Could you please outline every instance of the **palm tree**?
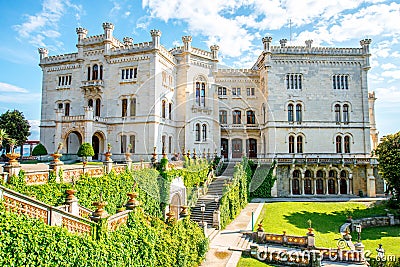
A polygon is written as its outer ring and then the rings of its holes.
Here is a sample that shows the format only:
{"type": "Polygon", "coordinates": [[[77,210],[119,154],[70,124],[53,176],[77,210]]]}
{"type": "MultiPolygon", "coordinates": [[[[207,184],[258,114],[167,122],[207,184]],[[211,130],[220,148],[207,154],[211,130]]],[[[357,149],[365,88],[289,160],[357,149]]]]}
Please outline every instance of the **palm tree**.
{"type": "Polygon", "coordinates": [[[1,129],[0,130],[0,148],[2,148],[2,146],[3,140],[8,139],[8,135],[5,130],[1,129]]]}

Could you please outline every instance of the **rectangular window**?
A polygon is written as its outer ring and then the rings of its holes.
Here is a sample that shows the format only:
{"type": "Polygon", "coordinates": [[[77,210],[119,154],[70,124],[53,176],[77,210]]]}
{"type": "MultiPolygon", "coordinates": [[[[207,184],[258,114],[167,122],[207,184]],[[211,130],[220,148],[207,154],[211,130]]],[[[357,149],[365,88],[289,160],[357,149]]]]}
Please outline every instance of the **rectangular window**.
{"type": "Polygon", "coordinates": [[[131,135],[130,137],[130,141],[129,143],[131,147],[129,152],[131,153],[135,153],[135,135],[131,135]]]}
{"type": "Polygon", "coordinates": [[[247,96],[254,96],[255,94],[255,88],[248,88],[246,89],[247,93],[247,96]]]}
{"type": "Polygon", "coordinates": [[[233,112],[233,124],[239,124],[243,123],[241,121],[241,111],[236,110],[234,111],[233,112]]]}
{"type": "Polygon", "coordinates": [[[58,86],[61,87],[69,87],[71,84],[72,79],[72,75],[68,74],[70,75],[64,75],[58,76],[58,86]]]}
{"type": "Polygon", "coordinates": [[[332,76],[332,83],[333,89],[345,89],[345,90],[349,89],[349,74],[336,74],[332,76]]]}
{"type": "Polygon", "coordinates": [[[120,149],[121,153],[126,153],[127,143],[127,136],[125,135],[121,135],[121,145],[120,149]]]}
{"type": "Polygon", "coordinates": [[[127,81],[132,80],[137,78],[137,67],[133,67],[135,68],[126,68],[121,70],[121,80],[127,81]]]}
{"type": "Polygon", "coordinates": [[[303,75],[302,74],[298,74],[290,73],[288,74],[286,74],[286,88],[289,89],[297,89],[301,90],[302,88],[302,79],[303,75]]]}
{"type": "Polygon", "coordinates": [[[132,98],[130,104],[130,116],[136,116],[136,98],[132,98]]]}
{"type": "Polygon", "coordinates": [[[219,118],[220,124],[227,124],[227,111],[223,110],[222,109],[219,113],[219,118]]]}
{"type": "Polygon", "coordinates": [[[226,87],[218,87],[218,94],[219,96],[224,95],[226,95],[226,87]]]}
{"type": "Polygon", "coordinates": [[[169,136],[168,151],[168,153],[172,153],[172,136],[169,136]]]}
{"type": "Polygon", "coordinates": [[[240,96],[241,94],[241,88],[232,88],[232,95],[236,96],[240,96]]]}
{"type": "Polygon", "coordinates": [[[122,104],[121,113],[122,117],[126,117],[127,115],[127,106],[128,102],[127,99],[122,99],[122,104]]]}

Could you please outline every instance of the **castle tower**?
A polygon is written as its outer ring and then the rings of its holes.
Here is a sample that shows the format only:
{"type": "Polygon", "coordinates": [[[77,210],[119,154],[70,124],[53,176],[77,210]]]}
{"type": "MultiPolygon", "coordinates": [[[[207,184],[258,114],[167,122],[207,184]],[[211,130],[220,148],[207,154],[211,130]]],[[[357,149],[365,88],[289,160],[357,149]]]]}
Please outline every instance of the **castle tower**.
{"type": "Polygon", "coordinates": [[[103,22],[104,35],[105,53],[107,54],[110,52],[112,44],[113,38],[113,34],[114,26],[112,23],[106,22],[104,24],[103,22]]]}
{"type": "Polygon", "coordinates": [[[44,59],[44,58],[48,57],[48,50],[45,48],[38,48],[38,51],[40,56],[40,60],[44,59]]]}
{"type": "Polygon", "coordinates": [[[125,46],[132,46],[133,44],[133,38],[129,37],[124,37],[123,40],[125,46]]]}
{"type": "Polygon", "coordinates": [[[185,59],[185,63],[188,64],[190,63],[190,55],[191,47],[192,37],[190,36],[182,36],[182,41],[184,45],[183,48],[184,54],[183,52],[185,59]]]}
{"type": "Polygon", "coordinates": [[[153,47],[157,49],[159,48],[160,44],[161,31],[159,30],[153,29],[155,30],[151,30],[150,33],[152,37],[152,39],[153,47]]]}
{"type": "Polygon", "coordinates": [[[307,40],[305,41],[306,47],[307,49],[311,49],[311,48],[313,41],[314,40],[307,40]]]}
{"type": "Polygon", "coordinates": [[[370,132],[372,143],[372,150],[375,150],[378,144],[378,135],[379,133],[376,128],[375,111],[374,107],[375,101],[377,99],[375,96],[375,92],[370,92],[372,93],[368,93],[369,110],[370,126],[370,132]]]}
{"type": "Polygon", "coordinates": [[[372,42],[371,39],[364,39],[360,41],[360,45],[362,46],[362,51],[364,56],[365,54],[365,62],[363,68],[365,70],[369,70],[371,68],[370,65],[369,59],[371,55],[369,50],[369,46],[371,43],[372,42]]]}
{"type": "Polygon", "coordinates": [[[81,27],[77,28],[76,27],[76,32],[78,36],[78,42],[77,46],[78,50],[78,58],[82,59],[83,57],[83,39],[86,38],[88,32],[89,31],[81,27]]]}
{"type": "Polygon", "coordinates": [[[263,38],[262,39],[264,50],[265,53],[271,52],[271,47],[272,37],[268,36],[263,38]]]}

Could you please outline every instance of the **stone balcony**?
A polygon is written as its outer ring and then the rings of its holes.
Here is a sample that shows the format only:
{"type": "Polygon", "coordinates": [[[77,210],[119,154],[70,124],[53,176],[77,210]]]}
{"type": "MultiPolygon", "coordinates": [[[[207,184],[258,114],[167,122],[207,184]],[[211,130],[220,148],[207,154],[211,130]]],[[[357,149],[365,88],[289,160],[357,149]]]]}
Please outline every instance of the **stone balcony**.
{"type": "Polygon", "coordinates": [[[221,129],[228,131],[229,130],[258,130],[260,129],[259,124],[219,124],[221,125],[221,129]]]}
{"type": "Polygon", "coordinates": [[[102,80],[89,80],[87,81],[82,81],[81,88],[84,92],[85,94],[90,93],[102,93],[103,91],[104,85],[104,81],[102,80]]]}

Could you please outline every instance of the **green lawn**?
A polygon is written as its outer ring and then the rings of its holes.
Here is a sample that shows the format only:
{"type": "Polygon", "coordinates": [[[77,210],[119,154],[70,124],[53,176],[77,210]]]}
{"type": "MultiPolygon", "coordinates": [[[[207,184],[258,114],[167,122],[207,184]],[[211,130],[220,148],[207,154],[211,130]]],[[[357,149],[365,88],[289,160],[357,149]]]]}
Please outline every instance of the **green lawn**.
{"type": "Polygon", "coordinates": [[[248,256],[242,255],[242,256],[237,265],[237,267],[274,267],[277,265],[271,265],[261,262],[256,259],[252,258],[248,256]]]}
{"type": "MultiPolygon", "coordinates": [[[[364,203],[344,202],[319,203],[317,202],[285,202],[281,203],[273,203],[265,204],[263,209],[257,222],[263,219],[263,227],[265,232],[281,234],[284,230],[289,235],[306,235],[308,226],[307,220],[311,220],[316,238],[316,246],[321,247],[328,247],[337,248],[337,239],[341,237],[339,233],[339,227],[345,222],[348,215],[352,215],[353,218],[367,217],[373,215],[382,215],[387,213],[382,206],[368,208],[364,203]]],[[[374,252],[380,242],[388,255],[392,254],[400,256],[400,226],[394,226],[392,227],[380,227],[363,229],[361,236],[362,241],[366,248],[374,252]]],[[[357,234],[352,232],[353,241],[357,239],[357,234]]]]}

